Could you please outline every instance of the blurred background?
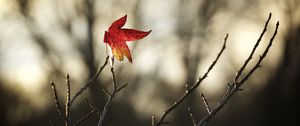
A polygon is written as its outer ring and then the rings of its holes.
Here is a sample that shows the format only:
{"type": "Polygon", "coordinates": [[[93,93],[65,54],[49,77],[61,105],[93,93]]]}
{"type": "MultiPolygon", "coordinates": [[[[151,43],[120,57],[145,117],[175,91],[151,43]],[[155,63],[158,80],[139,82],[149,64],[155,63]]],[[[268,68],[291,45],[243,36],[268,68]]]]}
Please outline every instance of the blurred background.
{"type": "MultiPolygon", "coordinates": [[[[300,64],[300,0],[154,0],[13,0],[0,0],[0,122],[0,126],[17,126],[50,125],[49,121],[53,120],[57,125],[62,125],[63,121],[59,116],[53,98],[49,83],[52,79],[57,85],[59,98],[62,104],[65,99],[66,87],[64,79],[65,73],[69,73],[71,77],[71,94],[76,92],[96,71],[99,65],[103,63],[106,56],[105,45],[103,41],[104,32],[112,22],[127,14],[128,18],[125,27],[143,30],[152,30],[151,34],[143,39],[129,44],[133,58],[133,65],[128,62],[116,62],[115,66],[117,82],[121,84],[128,83],[128,86],[115,97],[105,120],[105,125],[118,126],[150,126],[152,114],[159,118],[163,111],[184,93],[186,84],[191,85],[203,74],[216,56],[222,45],[225,34],[229,32],[229,37],[226,50],[213,70],[193,95],[168,116],[169,125],[174,126],[193,125],[186,107],[191,107],[196,120],[200,120],[207,113],[200,95],[200,91],[204,93],[210,105],[214,106],[225,91],[226,83],[231,81],[251,50],[262,31],[265,21],[271,11],[273,15],[266,34],[263,39],[258,51],[251,63],[255,62],[265,47],[274,31],[276,21],[280,21],[279,31],[268,55],[262,63],[263,67],[257,70],[247,83],[243,86],[244,90],[236,94],[225,107],[210,121],[209,125],[230,126],[300,125],[299,116],[300,110],[299,98],[300,64]]],[[[111,88],[111,74],[107,66],[93,85],[77,99],[71,109],[71,118],[73,123],[88,113],[90,109],[83,99],[88,98],[101,111],[107,98],[101,90],[111,88]]],[[[82,124],[92,126],[97,124],[98,116],[94,114],[82,124]]]]}

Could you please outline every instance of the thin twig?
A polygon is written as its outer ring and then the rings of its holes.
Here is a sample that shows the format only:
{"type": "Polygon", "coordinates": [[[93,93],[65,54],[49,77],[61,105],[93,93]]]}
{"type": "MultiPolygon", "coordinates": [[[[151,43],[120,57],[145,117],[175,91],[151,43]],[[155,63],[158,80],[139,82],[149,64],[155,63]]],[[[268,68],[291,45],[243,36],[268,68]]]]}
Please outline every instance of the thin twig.
{"type": "Polygon", "coordinates": [[[65,115],[67,119],[66,123],[65,121],[66,125],[66,126],[70,126],[70,78],[69,74],[66,74],[66,78],[67,90],[67,98],[65,106],[65,115]]]}
{"type": "Polygon", "coordinates": [[[97,115],[100,116],[100,113],[98,109],[86,98],[85,99],[86,102],[90,107],[91,108],[96,111],[97,115]]]}
{"type": "Polygon", "coordinates": [[[80,119],[73,125],[76,126],[80,124],[87,119],[94,113],[96,112],[96,113],[99,117],[100,115],[98,111],[94,105],[92,105],[92,103],[86,98],[84,99],[91,109],[92,109],[91,112],[90,112],[80,119]]]}
{"type": "MultiPolygon", "coordinates": [[[[269,50],[272,45],[274,39],[277,34],[279,25],[279,21],[277,21],[275,31],[273,35],[269,41],[269,43],[267,47],[263,53],[259,58],[258,62],[256,64],[250,71],[239,83],[243,84],[247,79],[248,81],[248,79],[256,69],[260,67],[262,65],[260,65],[263,60],[266,56],[269,50]]],[[[240,86],[239,84],[238,86],[240,86]]]]}
{"type": "Polygon", "coordinates": [[[105,60],[105,61],[101,67],[100,66],[96,73],[83,87],[77,92],[75,94],[70,101],[70,105],[71,107],[73,103],[78,96],[84,92],[82,91],[85,91],[97,78],[100,74],[107,64],[108,62],[109,56],[107,56],[105,60]]]}
{"type": "Polygon", "coordinates": [[[97,111],[93,110],[87,114],[76,122],[74,125],[75,126],[77,126],[87,119],[94,113],[97,111]]]}
{"type": "Polygon", "coordinates": [[[206,98],[203,93],[200,93],[202,99],[205,105],[206,109],[208,113],[211,113],[211,109],[206,98]]]}
{"type": "MultiPolygon", "coordinates": [[[[219,101],[217,106],[213,109],[212,109],[211,113],[210,113],[200,120],[200,122],[196,125],[198,126],[202,126],[208,123],[209,120],[218,112],[226,105],[228,101],[236,92],[240,90],[240,85],[241,87],[252,74],[253,73],[259,68],[261,63],[265,57],[267,55],[268,51],[272,45],[274,39],[277,34],[278,29],[279,25],[279,22],[277,22],[275,30],[273,35],[270,40],[268,45],[261,56],[260,55],[259,59],[255,65],[242,80],[238,82],[236,81],[234,81],[230,84],[229,84],[227,89],[223,96],[223,98],[219,101]]],[[[240,70],[242,70],[241,68],[240,70]]]]}
{"type": "Polygon", "coordinates": [[[98,123],[98,126],[102,126],[104,119],[111,103],[113,98],[117,92],[118,92],[122,89],[128,85],[126,84],[125,84],[121,86],[118,89],[117,85],[115,75],[113,66],[111,66],[111,70],[110,70],[112,74],[112,79],[113,83],[112,84],[112,93],[107,92],[109,91],[104,90],[105,93],[108,94],[108,99],[104,107],[98,123]]]}
{"type": "Polygon", "coordinates": [[[252,50],[252,51],[249,56],[245,61],[243,65],[237,73],[237,74],[234,80],[237,81],[238,81],[239,78],[248,64],[252,58],[254,53],[255,53],[256,50],[259,45],[259,42],[260,44],[262,38],[267,30],[267,27],[272,15],[273,14],[269,13],[269,16],[266,22],[263,30],[255,44],[253,49],[252,50]]]}
{"type": "Polygon", "coordinates": [[[112,78],[113,84],[112,82],[113,86],[113,91],[116,91],[117,89],[117,85],[114,71],[114,67],[110,67],[112,68],[110,70],[112,74],[112,78]]]}
{"type": "Polygon", "coordinates": [[[57,109],[60,115],[63,119],[66,123],[67,122],[67,118],[66,117],[63,113],[62,109],[61,109],[58,97],[57,92],[55,85],[53,81],[50,81],[50,82],[52,89],[55,102],[56,106],[57,109]]]}
{"type": "Polygon", "coordinates": [[[113,66],[111,66],[111,71],[112,75],[113,87],[112,85],[113,90],[112,93],[107,93],[109,94],[111,94],[107,96],[109,97],[104,107],[98,123],[98,126],[102,126],[103,122],[104,119],[109,107],[113,97],[114,97],[114,95],[116,88],[116,82],[114,70],[113,66]]]}
{"type": "Polygon", "coordinates": [[[188,111],[192,121],[193,125],[194,126],[196,126],[196,124],[192,111],[190,107],[188,107],[188,111]]]}
{"type": "Polygon", "coordinates": [[[108,109],[112,100],[112,95],[109,95],[109,97],[104,107],[101,115],[98,123],[98,126],[102,126],[102,124],[108,109]]]}
{"type": "Polygon", "coordinates": [[[102,90],[102,91],[109,96],[112,95],[105,89],[102,90]]]}
{"type": "Polygon", "coordinates": [[[127,86],[128,84],[127,83],[121,86],[122,87],[117,88],[115,92],[117,93],[118,92],[127,86]]]}
{"type": "Polygon", "coordinates": [[[156,126],[157,126],[161,125],[165,123],[164,120],[168,114],[187,98],[191,93],[195,91],[195,90],[208,75],[209,73],[215,65],[218,60],[225,49],[226,48],[226,44],[228,36],[228,34],[225,35],[227,36],[225,36],[223,45],[215,60],[212,63],[205,74],[200,78],[198,80],[191,88],[186,90],[185,94],[181,96],[178,100],[165,111],[164,112],[163,114],[156,124],[156,126]]]}

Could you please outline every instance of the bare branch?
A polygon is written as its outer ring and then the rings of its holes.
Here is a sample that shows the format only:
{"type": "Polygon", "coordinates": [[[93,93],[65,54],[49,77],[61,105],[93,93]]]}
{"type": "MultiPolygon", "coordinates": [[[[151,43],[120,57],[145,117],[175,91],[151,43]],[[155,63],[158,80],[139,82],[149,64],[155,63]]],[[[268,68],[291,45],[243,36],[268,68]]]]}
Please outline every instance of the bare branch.
{"type": "Polygon", "coordinates": [[[118,88],[116,81],[114,70],[113,66],[111,66],[112,80],[113,81],[112,86],[112,93],[107,92],[105,89],[104,91],[107,95],[108,93],[108,99],[104,107],[98,123],[98,126],[102,126],[104,119],[111,103],[113,98],[115,95],[117,93],[125,87],[128,85],[126,84],[125,84],[118,88]]]}
{"type": "MultiPolygon", "coordinates": [[[[226,105],[228,101],[236,92],[240,90],[240,86],[242,86],[254,72],[255,71],[259,68],[261,63],[265,57],[267,55],[268,51],[272,45],[274,39],[277,34],[278,29],[279,25],[279,22],[277,22],[275,30],[273,35],[270,40],[268,45],[261,56],[260,55],[259,59],[253,68],[246,75],[242,80],[238,82],[234,80],[231,84],[228,84],[228,87],[223,96],[221,100],[219,101],[217,106],[207,115],[202,119],[200,121],[197,125],[198,126],[202,126],[207,124],[210,119],[226,105]]],[[[237,73],[242,73],[243,69],[239,69],[241,70],[237,73]]],[[[267,21],[267,23],[270,19],[270,16],[267,21]]],[[[252,55],[252,54],[253,53],[249,54],[252,55]]],[[[238,76],[238,75],[239,74],[235,75],[238,76]]],[[[254,48],[256,48],[255,46],[254,48]]],[[[235,78],[237,78],[236,76],[235,78]]]]}
{"type": "Polygon", "coordinates": [[[55,85],[53,81],[50,81],[50,84],[52,88],[54,98],[57,110],[58,110],[59,114],[63,119],[66,123],[67,122],[67,118],[66,117],[63,113],[62,109],[61,109],[58,97],[57,92],[55,85]]]}
{"type": "Polygon", "coordinates": [[[109,107],[112,100],[112,95],[109,95],[109,97],[104,107],[101,115],[98,123],[98,126],[102,126],[103,121],[107,112],[109,107]]]}
{"type": "Polygon", "coordinates": [[[177,101],[166,110],[156,124],[156,126],[158,126],[164,123],[165,123],[164,120],[169,113],[174,109],[193,92],[194,92],[197,87],[199,87],[200,83],[207,77],[209,73],[215,65],[218,60],[225,49],[226,48],[226,44],[228,36],[228,34],[226,34],[222,48],[218,54],[216,58],[212,63],[205,74],[200,78],[198,80],[190,89],[186,89],[186,90],[185,94],[180,97],[177,101]]]}
{"type": "Polygon", "coordinates": [[[105,60],[105,61],[101,67],[100,66],[96,73],[83,87],[77,92],[75,94],[70,101],[70,105],[71,107],[73,103],[78,96],[84,92],[82,91],[84,91],[95,81],[102,71],[107,64],[108,62],[109,56],[107,56],[105,60]]]}
{"type": "Polygon", "coordinates": [[[100,116],[100,114],[96,108],[95,109],[94,105],[92,105],[90,101],[86,98],[84,99],[91,109],[92,109],[91,112],[90,112],[77,121],[74,125],[75,126],[79,125],[80,124],[84,121],[88,119],[92,114],[96,112],[97,115],[100,116]]]}
{"type": "Polygon", "coordinates": [[[96,108],[86,97],[85,99],[86,103],[90,106],[90,109],[91,107],[93,111],[94,109],[99,117],[100,115],[100,113],[98,109],[96,109],[96,108]]]}
{"type": "Polygon", "coordinates": [[[69,74],[66,74],[66,78],[67,90],[67,98],[65,106],[65,115],[67,119],[66,123],[65,121],[66,125],[66,126],[70,126],[70,78],[69,74]]]}
{"type": "Polygon", "coordinates": [[[254,53],[255,53],[256,50],[259,45],[259,42],[260,44],[262,38],[267,30],[267,27],[272,15],[271,13],[270,13],[268,18],[266,22],[263,30],[254,46],[254,49],[253,47],[252,51],[249,56],[245,61],[243,65],[237,73],[236,78],[235,76],[235,81],[239,81],[238,80],[240,76],[243,72],[246,67],[252,58],[254,53]]]}
{"type": "Polygon", "coordinates": [[[208,113],[211,113],[211,109],[206,98],[205,97],[203,93],[200,93],[202,99],[205,105],[206,109],[208,113]]]}
{"type": "Polygon", "coordinates": [[[109,96],[112,94],[105,89],[102,90],[102,91],[109,96]]]}
{"type": "Polygon", "coordinates": [[[75,126],[77,126],[87,119],[94,113],[97,111],[93,110],[87,114],[76,122],[74,125],[75,126]]]}
{"type": "Polygon", "coordinates": [[[117,89],[116,90],[116,94],[118,92],[127,86],[129,84],[125,84],[123,85],[117,89]]]}
{"type": "MultiPolygon", "coordinates": [[[[279,25],[279,21],[277,21],[275,31],[273,35],[269,41],[269,43],[262,55],[260,56],[258,62],[256,64],[250,71],[239,83],[242,84],[248,79],[257,68],[261,67],[261,65],[260,65],[263,60],[266,56],[269,50],[272,45],[274,39],[277,34],[279,25]]],[[[239,84],[238,86],[240,86],[239,84]]]]}
{"type": "Polygon", "coordinates": [[[112,74],[112,78],[113,84],[112,82],[113,86],[112,89],[113,87],[113,94],[115,90],[116,92],[117,88],[117,85],[115,75],[113,65],[110,70],[112,74]]]}
{"type": "Polygon", "coordinates": [[[196,126],[196,123],[194,118],[193,115],[192,111],[190,107],[188,107],[188,111],[192,121],[193,125],[194,126],[196,126]]]}

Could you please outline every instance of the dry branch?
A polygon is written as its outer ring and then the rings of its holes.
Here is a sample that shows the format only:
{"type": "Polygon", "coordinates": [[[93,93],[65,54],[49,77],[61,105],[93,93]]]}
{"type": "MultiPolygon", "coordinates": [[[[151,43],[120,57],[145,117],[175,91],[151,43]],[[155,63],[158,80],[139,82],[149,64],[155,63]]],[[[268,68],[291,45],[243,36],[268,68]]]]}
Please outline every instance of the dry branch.
{"type": "Polygon", "coordinates": [[[73,126],[77,126],[87,119],[94,113],[97,111],[93,110],[87,114],[76,122],[73,126]]]}
{"type": "Polygon", "coordinates": [[[76,126],[80,124],[89,118],[92,114],[96,112],[97,115],[100,115],[97,109],[90,103],[88,99],[85,98],[85,100],[89,106],[92,110],[87,114],[77,121],[75,123],[73,126],[76,126]]]}
{"type": "Polygon", "coordinates": [[[70,126],[70,78],[69,74],[66,74],[66,78],[67,90],[67,98],[65,106],[65,115],[67,119],[66,124],[66,126],[70,126]]]}
{"type": "Polygon", "coordinates": [[[108,99],[104,107],[98,123],[98,126],[102,126],[103,124],[103,122],[108,110],[113,98],[114,98],[115,94],[119,92],[121,90],[127,86],[127,84],[125,84],[119,87],[117,85],[115,75],[113,66],[111,66],[111,70],[110,70],[112,74],[112,79],[113,83],[112,84],[112,93],[107,92],[109,91],[104,90],[104,92],[108,95],[108,99]]]}
{"type": "MultiPolygon", "coordinates": [[[[67,98],[65,104],[65,113],[63,113],[62,109],[61,109],[57,94],[56,88],[54,83],[53,82],[53,81],[50,82],[53,92],[55,103],[57,108],[60,115],[63,119],[65,123],[65,126],[69,126],[71,125],[70,116],[70,109],[72,104],[78,96],[80,96],[82,93],[84,91],[93,83],[100,74],[106,65],[107,65],[109,57],[107,56],[105,61],[103,65],[101,65],[94,76],[72,97],[72,100],[70,97],[70,91],[71,87],[70,86],[70,78],[69,74],[66,74],[66,78],[67,92],[66,94],[67,98]]],[[[88,103],[93,110],[85,116],[76,122],[74,125],[78,125],[79,124],[85,120],[93,114],[97,110],[93,107],[91,107],[91,105],[88,101],[88,103]]],[[[120,87],[123,88],[127,85],[120,87]]],[[[117,89],[118,91],[122,89],[117,89]]],[[[99,112],[97,112],[98,114],[99,116],[99,112]]]]}
{"type": "MultiPolygon", "coordinates": [[[[276,27],[274,33],[269,42],[268,45],[261,56],[260,55],[259,59],[255,65],[246,75],[241,81],[237,81],[239,77],[243,72],[244,68],[246,67],[248,63],[251,59],[253,54],[254,53],[257,46],[261,41],[261,38],[265,30],[263,32],[258,40],[257,44],[255,44],[254,49],[253,47],[252,51],[247,59],[241,68],[241,69],[237,72],[241,74],[237,74],[233,82],[232,81],[230,85],[229,83],[227,89],[225,92],[222,98],[218,103],[216,107],[212,109],[211,113],[210,113],[200,120],[200,122],[196,125],[198,126],[202,126],[207,124],[210,119],[214,116],[226,105],[228,101],[236,92],[240,91],[240,86],[242,86],[248,79],[261,65],[260,65],[263,60],[266,56],[269,50],[272,45],[274,39],[277,34],[278,29],[279,25],[279,22],[277,22],[276,27]]],[[[271,13],[266,23],[266,24],[267,25],[271,17],[271,13]]],[[[266,29],[266,27],[265,25],[265,29],[266,29]]]]}
{"type": "Polygon", "coordinates": [[[100,66],[96,73],[83,87],[77,92],[75,94],[70,101],[70,105],[71,107],[73,103],[77,97],[83,93],[83,91],[84,91],[95,81],[102,71],[107,64],[108,62],[109,56],[107,56],[105,60],[105,61],[101,67],[100,66]]]}
{"type": "Polygon", "coordinates": [[[225,49],[226,48],[226,44],[228,36],[228,34],[226,34],[222,48],[218,54],[216,58],[212,63],[205,74],[200,78],[198,80],[191,88],[187,89],[186,90],[185,94],[180,97],[177,101],[166,110],[156,124],[156,126],[158,126],[164,124],[165,124],[164,120],[169,113],[173,110],[188,97],[191,93],[195,91],[195,90],[208,75],[209,73],[215,65],[218,60],[225,49]]]}
{"type": "Polygon", "coordinates": [[[90,107],[91,108],[93,109],[91,110],[95,110],[97,115],[100,116],[100,113],[98,109],[86,98],[85,99],[86,102],[90,107]]]}
{"type": "Polygon", "coordinates": [[[254,54],[262,39],[262,38],[267,30],[267,27],[272,15],[271,13],[270,13],[268,18],[266,22],[263,30],[255,44],[248,58],[247,58],[242,66],[239,71],[238,71],[236,76],[234,80],[237,81],[238,81],[239,78],[250,61],[252,59],[253,55],[254,54]]]}
{"type": "Polygon", "coordinates": [[[202,99],[205,105],[206,109],[208,113],[211,113],[211,109],[206,98],[203,93],[200,93],[202,99]]]}
{"type": "Polygon", "coordinates": [[[196,123],[194,118],[193,113],[190,107],[188,107],[188,111],[192,121],[193,125],[194,126],[196,126],[196,123]]]}
{"type": "Polygon", "coordinates": [[[54,98],[56,107],[58,111],[60,116],[62,117],[65,122],[67,122],[67,118],[63,113],[62,109],[61,109],[58,97],[57,92],[55,85],[53,81],[50,81],[50,84],[52,88],[54,98]]]}

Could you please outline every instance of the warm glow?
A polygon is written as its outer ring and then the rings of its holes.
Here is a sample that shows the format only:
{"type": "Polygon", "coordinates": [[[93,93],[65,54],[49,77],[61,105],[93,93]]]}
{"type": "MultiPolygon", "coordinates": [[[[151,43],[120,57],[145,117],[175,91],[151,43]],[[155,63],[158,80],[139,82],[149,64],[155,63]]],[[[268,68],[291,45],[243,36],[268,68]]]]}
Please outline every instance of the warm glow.
{"type": "MultiPolygon", "coordinates": [[[[172,0],[120,1],[94,0],[92,13],[88,11],[85,0],[72,1],[48,0],[29,0],[29,8],[28,17],[24,16],[20,10],[17,0],[0,0],[0,75],[1,83],[10,90],[17,93],[21,100],[26,101],[27,106],[17,105],[15,109],[9,109],[8,118],[16,124],[41,113],[55,106],[52,96],[52,91],[49,85],[49,80],[54,80],[58,86],[59,98],[65,98],[65,85],[64,74],[69,72],[72,84],[71,93],[75,92],[89,80],[88,75],[97,70],[98,64],[103,62],[107,54],[103,36],[112,22],[124,15],[128,15],[127,24],[123,27],[144,30],[152,30],[151,34],[143,35],[144,39],[134,42],[128,42],[132,64],[128,63],[127,59],[123,62],[115,61],[115,70],[118,84],[129,83],[122,95],[115,95],[127,103],[137,115],[147,118],[153,115],[159,115],[182,93],[187,82],[192,82],[187,78],[197,79],[203,75],[216,57],[222,45],[225,34],[229,34],[226,49],[214,68],[200,86],[195,94],[201,92],[205,93],[208,97],[217,99],[224,91],[227,83],[233,80],[236,73],[249,55],[262,30],[268,15],[272,11],[273,16],[269,24],[268,30],[245,72],[249,71],[267,45],[275,27],[275,21],[280,20],[280,29],[271,49],[262,64],[262,69],[257,70],[249,80],[249,91],[262,89],[272,73],[281,61],[283,53],[284,38],[290,25],[299,25],[300,19],[300,11],[295,7],[293,19],[289,20],[286,13],[288,8],[282,1],[278,3],[270,0],[256,1],[248,8],[244,8],[250,2],[244,1],[227,1],[217,9],[211,5],[206,12],[202,12],[203,4],[210,1],[192,0],[188,1],[172,0]],[[195,73],[189,75],[187,67],[194,66],[195,73]],[[95,64],[95,71],[90,69],[95,64]],[[196,58],[198,62],[193,62],[196,58]],[[15,122],[13,117],[17,118],[15,122]]],[[[99,82],[92,88],[83,93],[94,95],[103,89],[111,90],[111,75],[108,64],[98,78],[99,82]]],[[[100,98],[95,104],[102,107],[106,98],[104,94],[99,96],[92,96],[93,100],[100,98]]],[[[127,36],[123,35],[122,37],[108,37],[120,40],[121,44],[127,36]]],[[[78,107],[82,107],[83,98],[79,98],[77,103],[78,107]]],[[[122,54],[115,54],[128,56],[128,51],[122,50],[122,54]]],[[[119,45],[113,48],[124,49],[124,46],[119,45]]],[[[113,33],[119,36],[120,28],[113,33]]],[[[112,104],[118,103],[113,100],[112,104]]]]}

